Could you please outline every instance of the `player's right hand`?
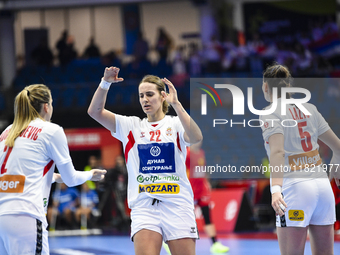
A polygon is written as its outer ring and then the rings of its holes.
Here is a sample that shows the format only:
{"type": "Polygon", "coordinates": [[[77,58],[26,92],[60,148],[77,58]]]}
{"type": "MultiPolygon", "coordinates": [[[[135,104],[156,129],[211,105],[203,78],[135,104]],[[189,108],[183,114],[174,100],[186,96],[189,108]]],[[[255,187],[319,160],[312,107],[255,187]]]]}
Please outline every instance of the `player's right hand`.
{"type": "Polygon", "coordinates": [[[282,194],[279,192],[277,192],[272,194],[272,206],[274,210],[279,216],[283,216],[286,211],[287,205],[283,199],[282,194]]]}
{"type": "Polygon", "coordinates": [[[121,82],[125,79],[121,78],[118,78],[118,76],[120,69],[116,67],[109,67],[105,68],[103,79],[107,82],[114,83],[121,82]]]}
{"type": "Polygon", "coordinates": [[[92,169],[91,171],[93,175],[91,179],[91,181],[99,181],[104,179],[105,175],[107,172],[106,170],[96,169],[92,169]]]}

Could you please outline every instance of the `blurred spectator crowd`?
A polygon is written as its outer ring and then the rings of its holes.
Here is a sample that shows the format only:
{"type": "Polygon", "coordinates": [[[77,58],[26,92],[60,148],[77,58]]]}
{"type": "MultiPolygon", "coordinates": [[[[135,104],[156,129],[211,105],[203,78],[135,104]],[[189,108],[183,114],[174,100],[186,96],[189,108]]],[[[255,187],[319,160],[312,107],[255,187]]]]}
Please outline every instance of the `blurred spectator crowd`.
{"type": "MultiPolygon", "coordinates": [[[[107,104],[116,106],[127,105],[136,105],[138,99],[133,96],[135,91],[135,85],[145,74],[152,74],[162,77],[168,77],[180,91],[182,100],[189,101],[189,88],[190,78],[199,77],[235,77],[239,78],[262,77],[262,72],[266,66],[275,62],[288,66],[292,73],[293,77],[340,77],[340,43],[339,28],[333,20],[329,18],[322,21],[315,21],[311,22],[310,28],[295,34],[277,35],[270,37],[254,33],[250,39],[246,39],[244,34],[239,32],[232,36],[221,37],[214,35],[206,42],[202,42],[198,36],[185,38],[185,43],[176,46],[172,36],[162,26],[158,30],[154,44],[149,43],[141,31],[133,46],[133,54],[129,55],[125,54],[123,50],[103,53],[100,49],[100,42],[96,42],[94,38],[89,38],[89,44],[81,54],[75,49],[75,38],[66,31],[62,32],[61,36],[55,44],[55,50],[49,49],[46,40],[42,40],[37,48],[32,51],[31,56],[34,61],[34,65],[22,65],[13,81],[15,92],[21,89],[28,84],[39,83],[45,83],[51,88],[57,108],[64,108],[77,107],[82,109],[88,106],[91,96],[103,74],[104,67],[115,66],[120,67],[120,76],[125,79],[124,84],[119,84],[114,98],[109,97],[107,104]]],[[[0,99],[0,109],[6,106],[0,99]]]]}
{"type": "Polygon", "coordinates": [[[235,40],[225,35],[223,39],[213,34],[208,42],[200,43],[199,38],[187,39],[187,44],[175,45],[171,35],[162,27],[158,29],[157,38],[153,46],[149,44],[141,31],[133,47],[133,56],[128,56],[120,52],[109,51],[103,55],[93,36],[89,39],[89,43],[83,53],[79,54],[75,48],[74,36],[68,34],[68,31],[63,31],[61,36],[55,45],[57,51],[56,62],[52,50],[48,48],[46,40],[42,40],[38,47],[30,54],[37,66],[61,66],[85,64],[97,59],[100,64],[104,66],[112,65],[121,67],[121,75],[125,78],[140,78],[149,73],[170,77],[180,86],[185,85],[184,81],[190,77],[221,75],[232,72],[245,72],[260,73],[266,65],[275,62],[288,66],[294,76],[326,76],[337,70],[340,66],[338,58],[340,51],[339,27],[331,17],[326,20],[311,22],[310,29],[286,36],[279,35],[261,38],[259,34],[255,33],[247,41],[241,32],[235,40]]]}

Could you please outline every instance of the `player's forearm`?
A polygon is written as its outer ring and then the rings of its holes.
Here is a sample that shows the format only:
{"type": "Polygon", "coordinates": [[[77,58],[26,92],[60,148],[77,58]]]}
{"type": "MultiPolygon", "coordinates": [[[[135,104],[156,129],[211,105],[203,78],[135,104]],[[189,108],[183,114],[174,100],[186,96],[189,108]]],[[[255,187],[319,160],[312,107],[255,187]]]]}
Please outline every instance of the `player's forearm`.
{"type": "Polygon", "coordinates": [[[88,110],[88,114],[94,119],[96,119],[101,116],[104,110],[104,108],[107,96],[108,90],[106,90],[102,88],[99,86],[94,94],[89,107],[88,110]]]}
{"type": "Polygon", "coordinates": [[[275,151],[277,152],[272,152],[270,156],[270,166],[271,174],[272,186],[277,185],[281,186],[282,188],[285,162],[285,158],[284,155],[285,155],[284,151],[275,151]]]}
{"type": "Polygon", "coordinates": [[[185,110],[182,106],[180,102],[176,104],[172,105],[174,109],[182,124],[186,134],[187,134],[190,143],[193,144],[200,142],[203,138],[201,130],[195,122],[185,110]]]}
{"type": "Polygon", "coordinates": [[[326,133],[321,134],[318,138],[324,143],[332,150],[333,154],[333,158],[336,159],[340,158],[340,140],[334,132],[330,129],[325,132],[326,133]]]}
{"type": "Polygon", "coordinates": [[[61,175],[62,179],[66,185],[70,187],[79,185],[85,182],[86,181],[91,179],[93,175],[91,171],[76,171],[73,166],[72,162],[68,162],[68,163],[60,165],[57,165],[59,171],[61,175]]]}

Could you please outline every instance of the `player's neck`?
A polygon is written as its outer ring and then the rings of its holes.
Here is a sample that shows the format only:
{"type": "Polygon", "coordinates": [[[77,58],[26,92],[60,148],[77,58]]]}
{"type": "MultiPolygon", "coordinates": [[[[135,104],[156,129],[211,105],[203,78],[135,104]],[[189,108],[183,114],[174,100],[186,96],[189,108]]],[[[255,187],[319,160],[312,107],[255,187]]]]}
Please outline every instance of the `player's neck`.
{"type": "Polygon", "coordinates": [[[147,115],[148,121],[149,122],[156,122],[162,120],[165,116],[165,114],[161,111],[159,111],[154,114],[153,115],[149,114],[147,115]]]}

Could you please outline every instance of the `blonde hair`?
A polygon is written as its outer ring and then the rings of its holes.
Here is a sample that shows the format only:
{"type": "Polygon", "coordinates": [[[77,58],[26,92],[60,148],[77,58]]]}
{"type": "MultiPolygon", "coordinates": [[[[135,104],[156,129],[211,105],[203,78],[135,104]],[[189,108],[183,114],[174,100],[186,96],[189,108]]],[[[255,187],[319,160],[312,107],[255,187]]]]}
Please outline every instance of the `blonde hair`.
{"type": "MultiPolygon", "coordinates": [[[[268,86],[272,92],[273,87],[279,88],[278,89],[278,97],[281,97],[281,88],[284,87],[290,87],[291,83],[292,77],[287,67],[285,66],[274,63],[273,65],[267,67],[263,74],[263,78],[264,82],[267,82],[268,86]]],[[[290,98],[290,93],[289,96],[290,98]]]]}
{"type": "MultiPolygon", "coordinates": [[[[161,91],[165,91],[166,93],[166,88],[164,83],[159,77],[152,75],[147,75],[143,77],[143,78],[139,84],[139,85],[142,83],[152,83],[156,85],[157,89],[161,95],[161,91]]],[[[165,100],[164,99],[162,106],[162,110],[165,115],[169,110],[169,105],[167,101],[165,100]]]]}
{"type": "Polygon", "coordinates": [[[13,147],[15,140],[27,127],[31,121],[37,118],[42,118],[40,114],[42,108],[44,103],[49,103],[51,98],[51,94],[50,90],[46,85],[40,84],[36,84],[27,86],[16,96],[14,106],[14,120],[5,143],[9,147],[13,147]]]}

